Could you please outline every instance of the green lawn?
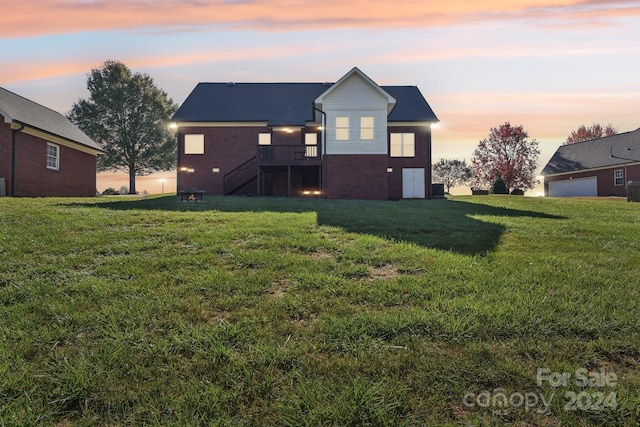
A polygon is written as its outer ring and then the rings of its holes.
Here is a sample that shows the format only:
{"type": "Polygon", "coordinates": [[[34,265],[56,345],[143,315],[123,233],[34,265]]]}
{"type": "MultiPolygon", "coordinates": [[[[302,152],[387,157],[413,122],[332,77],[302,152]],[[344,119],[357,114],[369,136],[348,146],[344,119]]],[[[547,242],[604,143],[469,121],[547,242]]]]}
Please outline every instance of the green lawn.
{"type": "Polygon", "coordinates": [[[542,426],[637,425],[640,416],[640,204],[588,199],[561,200],[503,196],[454,197],[447,200],[383,202],[205,196],[205,203],[182,203],[174,196],[139,199],[123,197],[87,199],[0,199],[0,425],[185,425],[350,426],[497,425],[542,426]]]}

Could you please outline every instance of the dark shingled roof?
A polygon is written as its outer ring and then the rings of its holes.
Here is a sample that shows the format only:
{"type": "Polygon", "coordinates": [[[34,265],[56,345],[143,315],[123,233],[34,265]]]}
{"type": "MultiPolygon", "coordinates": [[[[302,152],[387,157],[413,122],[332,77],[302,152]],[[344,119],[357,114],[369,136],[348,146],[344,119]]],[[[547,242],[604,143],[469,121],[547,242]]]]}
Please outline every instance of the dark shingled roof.
{"type": "Polygon", "coordinates": [[[560,146],[544,168],[540,175],[549,175],[625,164],[629,163],[640,162],[640,129],[637,130],[597,139],[566,145],[560,146]]]}
{"type": "Polygon", "coordinates": [[[13,122],[29,126],[44,132],[99,151],[103,151],[101,147],[61,114],[0,87],[0,115],[4,116],[4,121],[8,123],[13,122]]]}
{"type": "MultiPolygon", "coordinates": [[[[315,119],[314,101],[333,85],[325,83],[199,83],[183,103],[171,120],[177,122],[248,122],[263,121],[271,126],[302,125],[315,119]]],[[[397,104],[389,116],[389,121],[426,121],[432,122],[439,121],[417,87],[408,86],[383,86],[381,87],[397,100],[397,104]]]]}

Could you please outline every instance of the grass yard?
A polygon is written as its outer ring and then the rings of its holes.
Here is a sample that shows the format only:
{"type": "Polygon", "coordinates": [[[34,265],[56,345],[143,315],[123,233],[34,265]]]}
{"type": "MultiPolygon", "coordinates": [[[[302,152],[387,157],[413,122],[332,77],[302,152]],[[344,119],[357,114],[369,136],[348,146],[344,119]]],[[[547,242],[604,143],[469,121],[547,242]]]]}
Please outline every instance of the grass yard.
{"type": "Polygon", "coordinates": [[[456,197],[447,200],[383,202],[205,196],[204,203],[181,203],[174,195],[142,199],[100,197],[95,199],[0,199],[0,425],[69,425],[410,426],[439,425],[602,426],[638,425],[640,417],[640,204],[584,199],[541,199],[510,196],[456,197]]]}

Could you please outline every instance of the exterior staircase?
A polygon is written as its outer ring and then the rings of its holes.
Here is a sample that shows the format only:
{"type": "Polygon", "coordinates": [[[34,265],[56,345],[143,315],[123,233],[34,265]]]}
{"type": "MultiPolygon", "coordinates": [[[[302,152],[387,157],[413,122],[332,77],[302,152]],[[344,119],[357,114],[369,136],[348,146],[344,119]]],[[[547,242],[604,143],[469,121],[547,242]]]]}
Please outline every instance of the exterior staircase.
{"type": "Polygon", "coordinates": [[[258,176],[258,156],[253,157],[228,173],[223,177],[224,193],[226,195],[232,194],[232,193],[258,176]]]}

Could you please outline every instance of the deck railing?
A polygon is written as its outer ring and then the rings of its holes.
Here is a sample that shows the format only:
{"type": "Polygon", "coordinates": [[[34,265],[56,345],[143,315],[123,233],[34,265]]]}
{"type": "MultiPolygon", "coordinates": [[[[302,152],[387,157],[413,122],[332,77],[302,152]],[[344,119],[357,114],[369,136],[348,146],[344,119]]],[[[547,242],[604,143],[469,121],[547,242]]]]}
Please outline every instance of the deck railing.
{"type": "Polygon", "coordinates": [[[264,145],[258,147],[258,160],[261,165],[305,165],[318,164],[320,160],[320,151],[317,145],[264,145]]]}

